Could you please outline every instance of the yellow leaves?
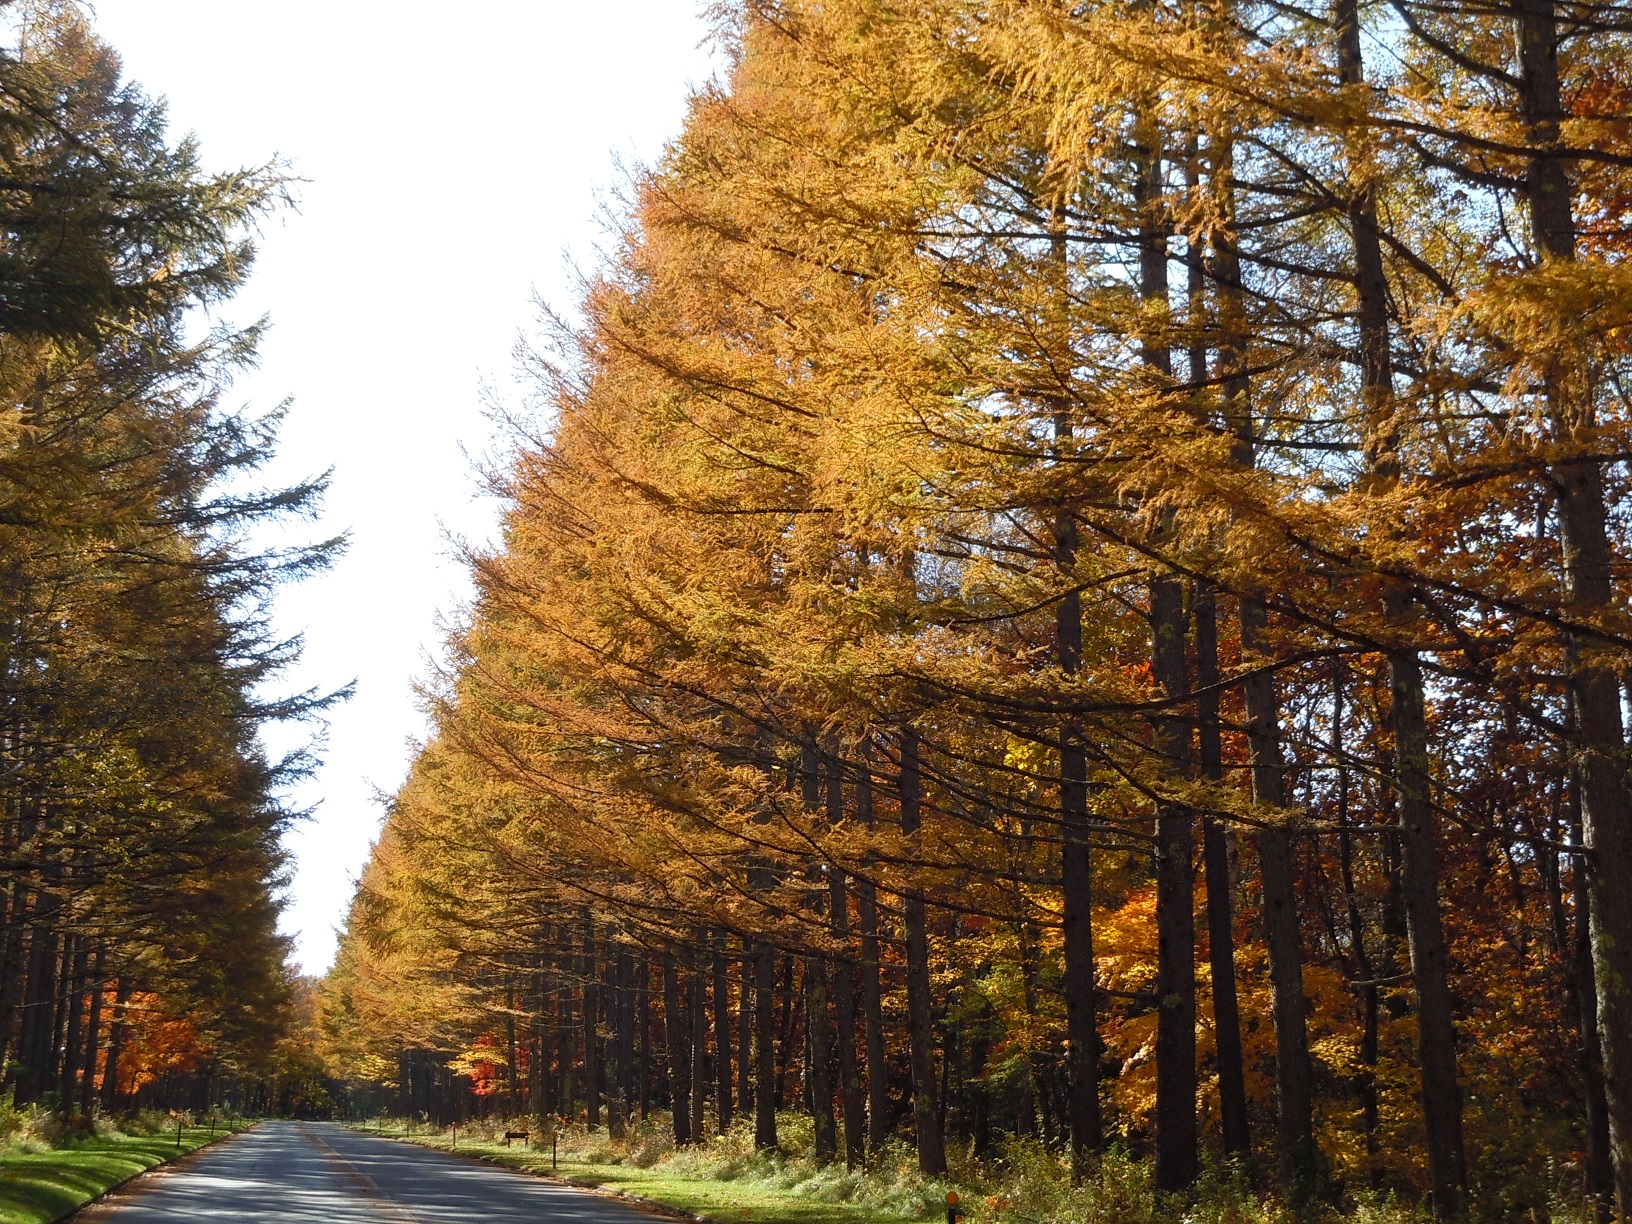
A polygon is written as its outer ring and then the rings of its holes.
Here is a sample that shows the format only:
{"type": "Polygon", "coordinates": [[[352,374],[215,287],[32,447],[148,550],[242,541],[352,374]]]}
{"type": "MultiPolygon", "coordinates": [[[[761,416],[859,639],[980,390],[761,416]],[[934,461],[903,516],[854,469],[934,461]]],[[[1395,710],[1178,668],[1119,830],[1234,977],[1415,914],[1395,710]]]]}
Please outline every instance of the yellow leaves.
{"type": "MultiPolygon", "coordinates": [[[[623,247],[589,296],[573,386],[554,390],[555,434],[523,445],[505,551],[480,564],[481,595],[426,747],[392,814],[352,922],[360,1014],[466,1047],[500,1007],[468,979],[509,968],[526,924],[566,916],[659,957],[718,927],[800,957],[845,952],[824,910],[840,873],[878,889],[891,1023],[899,1022],[901,902],[922,894],[931,912],[932,983],[951,1030],[989,1036],[992,1107],[1032,1055],[1057,1060],[1063,1035],[1061,818],[1074,796],[1059,746],[1081,738],[1093,852],[1095,975],[1118,1133],[1143,1136],[1154,1102],[1156,931],[1150,816],[1167,803],[1216,819],[1244,843],[1230,864],[1247,1092],[1256,1122],[1272,1117],[1276,1047],[1252,831],[1294,829],[1323,1149],[1353,1185],[1369,1173],[1356,1096],[1362,1079],[1380,1086],[1379,1136],[1398,1151],[1415,1150],[1412,1024],[1404,986],[1384,990],[1371,1061],[1342,893],[1354,871],[1366,954],[1397,967],[1404,957],[1391,912],[1392,650],[1423,658],[1435,787],[1447,830],[1487,830],[1511,797],[1484,777],[1495,722],[1537,717],[1527,752],[1557,766],[1565,640],[1545,614],[1558,603],[1555,461],[1621,445],[1622,406],[1591,375],[1626,348],[1631,283],[1620,269],[1522,264],[1474,187],[1446,187],[1445,149],[1399,125],[1455,101],[1460,122],[1514,136],[1492,98],[1424,70],[1393,88],[1334,84],[1330,25],[1277,16],[1261,39],[1220,6],[857,3],[780,4],[775,25],[751,12],[729,86],[700,98],[669,159],[636,190],[623,247]],[[1359,345],[1355,194],[1382,228],[1389,385],[1359,345]],[[1156,578],[1182,589],[1187,684],[1201,688],[1203,627],[1215,630],[1217,686],[1166,693],[1151,667],[1156,578]],[[1244,681],[1266,673],[1276,693],[1289,798],[1275,809],[1254,802],[1251,768],[1264,728],[1243,711],[1244,681]],[[1542,378],[1599,394],[1606,424],[1559,442],[1542,378]],[[1218,732],[1218,777],[1161,751],[1172,728],[1218,732]],[[909,834],[909,743],[918,748],[918,826],[909,834]],[[1249,642],[1240,613],[1255,602],[1271,609],[1260,639],[1249,642]],[[1155,156],[1163,175],[1146,193],[1132,171],[1155,156]]],[[[1538,1042],[1518,1016],[1546,1012],[1541,996],[1517,991],[1511,1023],[1482,1020],[1481,1056],[1518,1063],[1538,1042]]],[[[1198,951],[1200,1111],[1214,1110],[1216,1050],[1207,967],[1198,951]]],[[[1466,889],[1467,850],[1451,842],[1445,886],[1466,889]]],[[[1465,939],[1457,957],[1489,964],[1500,950],[1465,939]]],[[[1411,71],[1434,58],[1393,30],[1411,71]]]]}
{"type": "Polygon", "coordinates": [[[1044,777],[1058,777],[1057,751],[1034,740],[1021,740],[1011,735],[1007,738],[1004,753],[1004,764],[1007,768],[1044,777]]]}
{"type": "Polygon", "coordinates": [[[1548,261],[1525,272],[1495,275],[1463,301],[1462,317],[1479,334],[1502,344],[1501,353],[1513,363],[1510,376],[1514,393],[1526,394],[1530,383],[1563,368],[1610,354],[1626,355],[1632,334],[1632,268],[1621,262],[1608,263],[1548,261]]]}
{"type": "Polygon", "coordinates": [[[1362,1070],[1360,1043],[1355,1035],[1350,1033],[1328,1035],[1310,1043],[1310,1054],[1332,1074],[1352,1077],[1362,1070]]]}

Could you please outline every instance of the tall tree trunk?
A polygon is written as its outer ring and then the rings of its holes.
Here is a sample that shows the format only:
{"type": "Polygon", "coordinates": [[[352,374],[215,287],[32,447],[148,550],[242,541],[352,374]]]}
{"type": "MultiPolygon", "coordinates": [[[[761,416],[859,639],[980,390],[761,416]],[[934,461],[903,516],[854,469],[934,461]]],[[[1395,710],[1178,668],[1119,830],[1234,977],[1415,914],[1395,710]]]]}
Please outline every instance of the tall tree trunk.
{"type": "Polygon", "coordinates": [[[1586,1186],[1597,1224],[1606,1224],[1612,1217],[1615,1205],[1615,1174],[1608,1116],[1601,1041],[1597,1020],[1597,1000],[1591,937],[1591,900],[1586,875],[1578,860],[1575,875],[1576,924],[1573,954],[1576,982],[1584,1104],[1584,1127],[1586,1134],[1586,1186]]]}
{"type": "MultiPolygon", "coordinates": [[[[1041,1118],[1044,1143],[1052,1147],[1057,1139],[1054,1121],[1052,1076],[1049,1057],[1043,1050],[1032,1050],[1028,1056],[1028,1074],[1025,1094],[1035,1106],[1041,1118]]],[[[1036,926],[1028,920],[1018,924],[1019,966],[1022,985],[1022,999],[1028,1027],[1032,1026],[1039,1009],[1040,986],[1036,926]]],[[[1026,1108],[1022,1104],[1022,1121],[1026,1116],[1026,1108]]]]}
{"type": "Polygon", "coordinates": [[[705,1137],[705,1113],[708,1094],[707,1060],[708,1038],[708,1024],[704,959],[706,955],[706,933],[699,928],[694,934],[694,950],[688,961],[688,995],[691,1032],[690,1051],[690,1107],[691,1111],[690,1130],[693,1142],[702,1143],[705,1137]]]}
{"type": "MultiPolygon", "coordinates": [[[[1276,1094],[1277,1152],[1282,1178],[1294,1203],[1305,1203],[1314,1191],[1319,1161],[1313,1133],[1313,1075],[1308,1046],[1307,1003],[1303,982],[1303,956],[1290,828],[1277,824],[1261,829],[1257,838],[1276,1045],[1276,1094]]],[[[1269,653],[1265,645],[1266,617],[1262,603],[1246,598],[1240,602],[1239,617],[1244,662],[1250,669],[1242,685],[1247,721],[1254,801],[1261,807],[1282,810],[1286,804],[1279,707],[1269,653]]]]}
{"type": "MultiPolygon", "coordinates": [[[[1158,933],[1157,993],[1159,998],[1156,1041],[1155,1182],[1159,1190],[1186,1191],[1199,1174],[1198,1129],[1196,1111],[1195,952],[1192,812],[1181,804],[1163,800],[1156,814],[1157,929],[1158,933]]],[[[1163,194],[1161,132],[1155,124],[1145,124],[1135,194],[1140,210],[1140,297],[1165,311],[1169,295],[1167,223],[1163,194]]],[[[1171,704],[1189,696],[1183,588],[1176,577],[1160,571],[1151,578],[1152,672],[1171,704]]],[[[1180,713],[1171,713],[1156,722],[1157,746],[1175,777],[1187,776],[1191,761],[1189,721],[1180,713]]],[[[1163,385],[1172,381],[1172,356],[1165,339],[1145,343],[1142,359],[1163,385]]]]}
{"type": "Polygon", "coordinates": [[[732,1122],[734,1101],[732,1078],[733,1065],[732,1036],[732,1022],[729,985],[725,955],[725,932],[717,931],[714,936],[713,947],[712,980],[716,1059],[715,1066],[716,1092],[719,1131],[723,1134],[729,1130],[732,1122]]]}
{"type": "Polygon", "coordinates": [[[651,966],[648,958],[643,955],[636,959],[636,1026],[639,1044],[637,1074],[638,1109],[641,1121],[646,1121],[650,1112],[652,1072],[651,1045],[651,966]]]}
{"type": "MultiPolygon", "coordinates": [[[[1290,833],[1279,827],[1262,830],[1257,839],[1276,1046],[1276,1147],[1281,1176],[1295,1201],[1302,1202],[1312,1190],[1321,1158],[1313,1136],[1313,1080],[1307,1033],[1307,1003],[1302,974],[1302,951],[1290,833]]],[[[1236,229],[1233,142],[1220,139],[1211,173],[1221,220],[1212,235],[1214,275],[1219,297],[1219,364],[1223,382],[1225,424],[1235,438],[1231,460],[1243,469],[1256,466],[1256,431],[1252,416],[1250,376],[1247,371],[1248,326],[1236,229]]],[[[1255,668],[1241,682],[1254,798],[1259,805],[1284,807],[1285,799],[1278,700],[1272,664],[1264,643],[1266,616],[1262,601],[1248,597],[1238,602],[1237,617],[1244,661],[1255,668]]],[[[1228,874],[1228,856],[1221,832],[1214,843],[1205,846],[1211,904],[1211,878],[1228,874]]]]}
{"type": "Polygon", "coordinates": [[[89,982],[90,1004],[79,1098],[79,1109],[82,1116],[88,1120],[92,1117],[95,1098],[95,1086],[100,1048],[106,950],[105,945],[98,939],[89,982]]]}
{"type": "Polygon", "coordinates": [[[87,942],[85,936],[70,936],[68,941],[72,949],[71,956],[66,947],[64,952],[66,997],[65,1022],[59,1045],[61,1057],[58,1073],[56,1103],[58,1112],[65,1118],[71,1118],[75,1105],[80,1056],[82,1052],[81,1027],[84,1016],[84,994],[88,965],[87,942]]]}
{"type": "MultiPolygon", "coordinates": [[[[1414,649],[1401,645],[1388,650],[1393,740],[1393,777],[1398,819],[1402,901],[1405,912],[1418,1014],[1418,1054],[1434,1213],[1440,1220],[1462,1215],[1466,1203],[1466,1177],[1454,1029],[1448,979],[1448,961],[1439,900],[1424,688],[1420,661],[1414,649]]],[[[1399,437],[1395,431],[1386,279],[1374,186],[1358,178],[1351,189],[1348,215],[1352,238],[1363,405],[1366,418],[1366,459],[1374,480],[1386,488],[1400,479],[1399,437]]],[[[1365,85],[1358,0],[1336,0],[1335,17],[1341,83],[1354,86],[1365,85]]],[[[1411,594],[1397,589],[1385,594],[1385,613],[1402,634],[1409,633],[1411,594]]]]}
{"type": "Polygon", "coordinates": [[[776,1109],[778,1079],[775,1062],[775,1029],[774,1014],[775,994],[774,971],[774,948],[762,944],[757,950],[754,959],[755,988],[754,992],[756,1037],[754,1051],[755,1061],[754,1088],[755,1144],[762,1150],[775,1149],[778,1144],[776,1109]]]}
{"type": "Polygon", "coordinates": [[[805,989],[807,1008],[807,1059],[806,1079],[815,1126],[815,1156],[819,1163],[830,1163],[837,1157],[837,1143],[833,1087],[831,1081],[831,1056],[829,1009],[829,991],[826,962],[818,957],[807,957],[805,961],[805,989]]]}
{"type": "MultiPolygon", "coordinates": [[[[1234,953],[1234,920],[1227,845],[1224,830],[1217,820],[1206,816],[1202,821],[1203,859],[1206,885],[1209,954],[1220,1100],[1221,1137],[1226,1155],[1247,1159],[1251,1152],[1234,953]]],[[[1198,591],[1195,609],[1195,637],[1197,660],[1199,754],[1202,775],[1215,783],[1223,780],[1216,595],[1209,585],[1198,591]]]]}
{"type": "Polygon", "coordinates": [[[690,1063],[686,1042],[686,1015],[682,1000],[676,959],[673,953],[664,953],[662,966],[670,1106],[674,1140],[679,1147],[692,1143],[690,1097],[690,1063]]]}
{"type": "MultiPolygon", "coordinates": [[[[1196,996],[1192,812],[1184,805],[1163,801],[1156,818],[1157,926],[1158,935],[1156,1071],[1157,1075],[1155,1183],[1160,1190],[1186,1191],[1199,1175],[1196,1050],[1196,996]]],[[[1152,601],[1156,640],[1153,652],[1156,676],[1171,700],[1186,693],[1182,591],[1178,583],[1164,577],[1153,584],[1152,601]]],[[[1182,717],[1166,720],[1163,748],[1176,774],[1181,776],[1189,761],[1188,727],[1182,717]]]]}
{"type": "MultiPolygon", "coordinates": [[[[1099,1087],[1100,1042],[1098,1033],[1092,910],[1093,895],[1086,749],[1080,721],[1067,717],[1059,727],[1059,787],[1063,929],[1063,988],[1067,1018],[1066,1063],[1067,1116],[1074,1178],[1086,1177],[1089,1158],[1103,1143],[1099,1087]]],[[[1056,656],[1063,677],[1075,678],[1082,664],[1082,597],[1074,579],[1081,536],[1076,518],[1068,509],[1060,511],[1054,521],[1054,562],[1067,586],[1056,605],[1056,656]]],[[[1051,272],[1057,281],[1051,296],[1055,342],[1065,353],[1070,351],[1070,330],[1064,307],[1069,297],[1069,272],[1064,201],[1057,200],[1050,214],[1051,272]]],[[[1062,403],[1056,403],[1053,422],[1055,460],[1064,459],[1072,445],[1074,426],[1062,403]]]]}
{"type": "MultiPolygon", "coordinates": [[[[941,1177],[946,1171],[943,1123],[937,1099],[926,903],[922,890],[908,889],[905,898],[908,1023],[915,1139],[922,1174],[941,1177]]],[[[922,795],[917,731],[904,727],[900,739],[900,776],[899,791],[902,833],[911,836],[920,828],[922,795]]]]}
{"type": "MultiPolygon", "coordinates": [[[[889,1108],[886,1054],[881,993],[879,926],[876,886],[870,878],[857,880],[857,911],[861,945],[861,993],[863,1016],[866,1088],[867,1092],[867,1138],[869,1150],[877,1152],[884,1142],[889,1108]]],[[[857,802],[858,819],[865,826],[871,827],[875,817],[870,769],[864,745],[859,766],[857,802]]]]}
{"type": "Polygon", "coordinates": [[[19,1002],[26,978],[25,939],[29,924],[28,891],[23,882],[18,881],[11,886],[4,930],[0,934],[0,1066],[8,1067],[8,1082],[16,1073],[14,1054],[17,1048],[13,1041],[19,1002]]]}
{"type": "MultiPolygon", "coordinates": [[[[1577,868],[1585,875],[1597,1024],[1618,1217],[1632,1220],[1632,796],[1629,792],[1620,692],[1611,651],[1589,632],[1573,634],[1567,667],[1575,713],[1583,832],[1586,851],[1577,868]]],[[[1555,465],[1550,474],[1559,499],[1566,607],[1576,622],[1590,623],[1613,605],[1612,555],[1594,403],[1586,361],[1565,359],[1544,380],[1556,442],[1578,456],[1555,465]]],[[[1533,244],[1543,263],[1573,263],[1576,239],[1572,189],[1563,159],[1557,155],[1565,112],[1559,74],[1557,24],[1553,0],[1523,0],[1516,6],[1521,111],[1535,155],[1528,159],[1526,181],[1533,244]]]]}
{"type": "Polygon", "coordinates": [[[596,976],[597,955],[592,913],[586,908],[584,912],[583,956],[581,965],[583,1026],[583,1058],[586,1107],[586,1125],[593,1128],[600,1124],[601,1071],[598,1030],[599,1020],[599,994],[596,976]]]}
{"type": "MultiPolygon", "coordinates": [[[[529,1109],[534,1116],[541,1118],[549,1111],[549,1050],[545,1027],[545,1010],[547,999],[546,978],[543,972],[535,972],[532,981],[532,1001],[530,1021],[530,1063],[528,1085],[529,1109]]],[[[545,963],[541,956],[539,964],[545,963]]]]}
{"type": "MultiPolygon", "coordinates": [[[[830,1163],[837,1155],[836,1125],[831,1077],[831,1028],[829,1018],[829,988],[827,964],[824,958],[809,955],[804,959],[803,988],[805,1007],[805,1072],[803,1084],[807,1107],[813,1115],[815,1156],[820,1163],[830,1163]]],[[[803,807],[814,820],[821,808],[821,759],[812,736],[807,733],[802,742],[800,773],[803,807]]],[[[820,869],[813,864],[808,870],[807,878],[814,882],[820,879],[820,869]]],[[[822,902],[818,895],[809,902],[820,912],[822,902]]]]}
{"type": "Polygon", "coordinates": [[[66,1035],[70,1011],[70,997],[73,987],[73,957],[78,941],[73,935],[64,935],[55,979],[57,995],[54,1001],[55,1025],[51,1033],[45,1068],[44,1084],[49,1092],[56,1088],[65,1051],[66,1035]]]}
{"type": "Polygon", "coordinates": [[[1429,762],[1421,666],[1414,652],[1398,651],[1390,656],[1401,854],[1401,895],[1406,917],[1412,974],[1417,996],[1419,1062],[1436,1218],[1447,1219],[1464,1214],[1466,1179],[1454,1028],[1448,981],[1448,956],[1440,912],[1435,854],[1436,828],[1429,788],[1429,762]]]}
{"type": "Polygon", "coordinates": [[[55,925],[56,899],[42,891],[37,897],[32,920],[23,997],[16,1098],[19,1104],[34,1104],[41,1100],[49,1080],[52,1053],[51,1046],[56,1027],[58,939],[55,925]]]}
{"type": "Polygon", "coordinates": [[[618,1011],[618,1057],[619,1061],[618,1104],[619,1114],[627,1121],[632,1114],[635,1104],[639,1071],[636,1061],[635,1039],[637,1019],[636,960],[629,951],[620,950],[617,957],[618,1011]]]}
{"type": "Polygon", "coordinates": [[[777,1072],[775,1080],[776,1104],[779,1109],[788,1099],[787,1080],[791,1070],[795,1032],[799,1019],[795,1005],[794,958],[786,955],[782,961],[781,987],[782,1017],[778,1029],[777,1052],[777,1072]]]}
{"type": "MultiPolygon", "coordinates": [[[[1093,897],[1086,754],[1081,725],[1069,720],[1061,727],[1059,744],[1062,896],[1064,931],[1064,991],[1067,1021],[1067,1072],[1068,1114],[1075,1177],[1086,1176],[1088,1157],[1102,1146],[1102,1128],[1099,1094],[1099,1056],[1092,909],[1093,897]]],[[[1070,588],[1061,598],[1056,613],[1059,661],[1063,672],[1070,677],[1080,669],[1082,641],[1080,592],[1070,588]]],[[[1061,568],[1068,574],[1075,568],[1078,537],[1075,519],[1063,513],[1056,521],[1056,548],[1061,568]]],[[[1056,433],[1070,426],[1057,421],[1056,433]]]]}
{"type": "Polygon", "coordinates": [[[506,1012],[505,1016],[507,1081],[506,1086],[507,1108],[513,1116],[519,1108],[519,1070],[517,1054],[516,997],[513,976],[506,975],[506,1012]]]}
{"type": "Polygon", "coordinates": [[[745,936],[741,939],[736,1051],[737,1059],[736,1079],[737,1097],[736,1112],[743,1116],[752,1116],[754,1109],[753,1043],[755,956],[751,939],[745,936]]]}
{"type": "Polygon", "coordinates": [[[110,1111],[118,1109],[121,1103],[122,1089],[119,1064],[124,1052],[128,1029],[127,1009],[132,990],[130,979],[121,973],[116,980],[114,1006],[110,1037],[102,1088],[102,1102],[105,1109],[110,1111]]]}
{"type": "Polygon", "coordinates": [[[618,1141],[626,1136],[627,1096],[622,1088],[628,1072],[628,1056],[625,1045],[626,1027],[626,992],[623,979],[626,954],[609,949],[601,958],[602,974],[600,983],[599,1010],[609,1024],[612,1035],[603,1048],[603,1088],[609,1137],[618,1141]]]}
{"type": "Polygon", "coordinates": [[[1378,973],[1366,947],[1365,926],[1355,882],[1349,807],[1349,772],[1345,739],[1345,670],[1341,655],[1334,659],[1333,702],[1331,745],[1337,776],[1337,809],[1339,869],[1346,913],[1353,977],[1365,983],[1362,987],[1362,1029],[1356,1091],[1361,1103],[1369,1179],[1375,1188],[1380,1186],[1381,1171],[1378,1127],[1380,1118],[1376,1071],[1379,1049],[1379,998],[1378,973]]]}
{"type": "Polygon", "coordinates": [[[560,1101],[563,1114],[570,1119],[576,1116],[576,1034],[573,981],[575,977],[573,959],[568,948],[569,931],[563,927],[557,929],[563,951],[557,959],[557,971],[560,984],[557,1002],[557,1029],[560,1069],[560,1101]]]}
{"type": "MultiPolygon", "coordinates": [[[[840,950],[834,961],[832,983],[836,1030],[840,1096],[844,1115],[845,1164],[852,1169],[862,1166],[865,1159],[865,1123],[855,1037],[855,1000],[854,965],[850,958],[849,901],[846,873],[835,863],[828,868],[830,931],[840,950]]],[[[843,777],[842,760],[834,753],[828,757],[827,791],[829,824],[836,827],[844,819],[843,777]]]]}

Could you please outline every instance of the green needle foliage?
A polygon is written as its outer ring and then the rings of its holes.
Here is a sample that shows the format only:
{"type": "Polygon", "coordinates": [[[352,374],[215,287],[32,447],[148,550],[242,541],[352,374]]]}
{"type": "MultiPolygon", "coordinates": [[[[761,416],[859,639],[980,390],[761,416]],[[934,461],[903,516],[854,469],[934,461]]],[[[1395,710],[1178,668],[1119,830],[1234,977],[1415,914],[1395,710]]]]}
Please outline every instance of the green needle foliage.
{"type": "Polygon", "coordinates": [[[252,226],[285,199],[286,179],[276,166],[219,174],[204,171],[194,141],[170,138],[163,108],[121,77],[119,60],[73,3],[0,5],[9,45],[0,53],[0,911],[0,1082],[16,1102],[79,1119],[137,1103],[203,1107],[224,1082],[252,1083],[275,1074],[295,995],[277,929],[286,784],[310,762],[268,760],[258,734],[268,720],[312,715],[330,698],[317,694],[278,696],[279,675],[299,649],[271,632],[268,601],[280,584],[324,567],[339,541],[268,552],[249,543],[260,525],[314,513],[324,481],[263,489],[257,473],[271,457],[281,414],[237,411],[226,403],[234,376],[253,362],[261,328],[231,329],[203,312],[239,287],[253,262],[252,226]]]}

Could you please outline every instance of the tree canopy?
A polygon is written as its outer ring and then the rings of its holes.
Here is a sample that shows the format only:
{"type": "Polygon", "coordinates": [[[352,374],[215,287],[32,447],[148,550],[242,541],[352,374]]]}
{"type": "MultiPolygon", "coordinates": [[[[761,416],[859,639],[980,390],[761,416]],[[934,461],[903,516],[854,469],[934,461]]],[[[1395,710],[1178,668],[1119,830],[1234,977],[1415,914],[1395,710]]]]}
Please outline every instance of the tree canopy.
{"type": "Polygon", "coordinates": [[[1148,1153],[1159,1189],[1186,1192],[1206,1149],[1259,1163],[1293,1204],[1373,1186],[1424,1197],[1440,1217],[1546,1209],[1557,1160],[1578,1161],[1581,1191],[1605,1213],[1632,1203],[1632,813],[1622,709],[1627,637],[1628,11],[1614,2],[1299,4],[740,0],[717,7],[730,70],[694,97],[682,136],[630,186],[607,262],[530,356],[543,410],[494,481],[512,504],[498,547],[469,556],[480,594],[427,698],[434,727],[393,807],[355,901],[323,1016],[342,1070],[395,1069],[404,1098],[457,1110],[472,1065],[511,1107],[628,1114],[666,1104],[680,1142],[751,1111],[761,1143],[775,1144],[775,1108],[804,1103],[823,1155],[858,1162],[899,1129],[938,1172],[948,1134],[988,1151],[1004,1132],[1043,1138],[1088,1173],[1108,1143],[1148,1153]]]}
{"type": "Polygon", "coordinates": [[[277,165],[219,174],[203,170],[195,142],[169,135],[163,106],[123,79],[119,60],[73,3],[16,3],[0,6],[10,44],[0,54],[0,780],[0,1061],[13,1099],[88,1118],[94,1105],[192,1104],[224,1077],[250,1084],[275,1069],[296,986],[276,923],[285,862],[279,836],[294,817],[282,795],[307,760],[269,760],[259,734],[266,721],[316,712],[327,698],[315,693],[279,697],[279,676],[299,647],[273,634],[268,601],[279,584],[326,565],[338,542],[269,552],[251,545],[253,527],[280,516],[311,514],[324,488],[322,478],[289,489],[259,487],[281,416],[230,407],[232,377],[253,361],[262,325],[234,329],[202,309],[229,298],[251,269],[253,224],[284,199],[286,178],[277,165]]]}

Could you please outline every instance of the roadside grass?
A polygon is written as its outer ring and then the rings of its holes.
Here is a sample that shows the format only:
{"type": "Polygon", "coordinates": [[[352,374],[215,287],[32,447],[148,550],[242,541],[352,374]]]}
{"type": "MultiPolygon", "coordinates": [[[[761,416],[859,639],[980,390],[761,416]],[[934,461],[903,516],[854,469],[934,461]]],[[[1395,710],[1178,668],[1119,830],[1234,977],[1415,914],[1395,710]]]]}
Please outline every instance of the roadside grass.
{"type": "MultiPolygon", "coordinates": [[[[956,1191],[965,1224],[1174,1224],[1295,1224],[1295,1215],[1273,1199],[1259,1194],[1238,1167],[1211,1168],[1186,1200],[1155,1193],[1148,1162],[1119,1148],[1100,1155],[1088,1177],[1074,1181],[1066,1154],[1035,1140],[1008,1138],[982,1159],[970,1146],[950,1149],[948,1176],[934,1179],[919,1174],[914,1149],[900,1138],[891,1141],[860,1170],[815,1161],[812,1119],[795,1113],[779,1116],[780,1150],[756,1151],[751,1126],[742,1119],[726,1133],[682,1149],[673,1145],[667,1114],[656,1113],[618,1140],[578,1123],[556,1129],[557,1159],[552,1170],[550,1145],[552,1120],[492,1119],[460,1125],[457,1132],[395,1118],[357,1124],[357,1129],[616,1190],[728,1224],[929,1224],[946,1218],[946,1194],[956,1191]],[[503,1136],[507,1129],[533,1130],[538,1148],[505,1147],[503,1136]]],[[[1349,1202],[1342,1212],[1320,1212],[1321,1224],[1423,1224],[1418,1214],[1392,1201],[1349,1202]]],[[[1312,1212],[1301,1224],[1318,1224],[1312,1212]]]]}
{"type": "Polygon", "coordinates": [[[921,1186],[905,1189],[874,1173],[851,1174],[833,1166],[822,1168],[796,1155],[756,1153],[747,1130],[736,1130],[699,1147],[676,1152],[663,1135],[668,1120],[655,1116],[623,1141],[610,1140],[604,1130],[590,1132],[581,1126],[560,1131],[553,1165],[548,1133],[535,1130],[536,1146],[505,1144],[501,1136],[511,1123],[474,1123],[452,1130],[409,1124],[400,1119],[354,1124],[357,1130],[489,1160],[498,1164],[625,1193],[692,1214],[699,1214],[730,1224],[912,1224],[944,1217],[944,1206],[925,1202],[921,1186]]]}
{"type": "Polygon", "coordinates": [[[49,1224],[136,1174],[197,1149],[228,1133],[224,1128],[184,1127],[179,1148],[174,1128],[147,1134],[126,1134],[117,1131],[64,1140],[58,1146],[44,1147],[33,1141],[0,1148],[0,1224],[49,1224]]]}
{"type": "MultiPolygon", "coordinates": [[[[794,1113],[779,1117],[780,1150],[765,1153],[754,1148],[751,1126],[743,1122],[697,1146],[675,1148],[667,1114],[655,1113],[619,1140],[579,1124],[559,1126],[555,1167],[550,1160],[553,1120],[495,1118],[463,1124],[454,1131],[398,1118],[351,1124],[358,1130],[479,1157],[504,1165],[612,1189],[728,1224],[930,1224],[945,1219],[947,1191],[958,1193],[964,1224],[1289,1224],[1428,1224],[1423,1207],[1388,1194],[1354,1191],[1298,1212],[1260,1190],[1241,1166],[1209,1164],[1192,1194],[1181,1197],[1156,1193],[1148,1161],[1117,1146],[1096,1157],[1086,1177],[1074,1179],[1067,1154],[1034,1139],[1006,1138],[982,1158],[969,1146],[948,1151],[950,1170],[945,1179],[921,1176],[910,1144],[894,1139],[860,1171],[814,1161],[812,1120],[794,1113]],[[505,1130],[529,1129],[537,1146],[504,1145],[505,1130]]],[[[1559,1203],[1550,1215],[1556,1224],[1586,1224],[1587,1218],[1559,1203]]]]}

